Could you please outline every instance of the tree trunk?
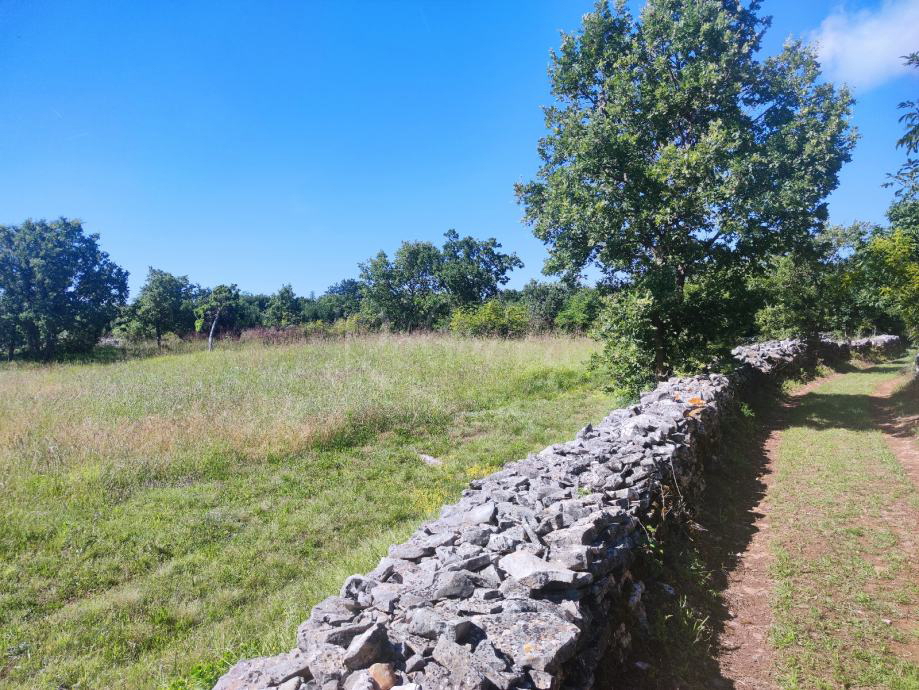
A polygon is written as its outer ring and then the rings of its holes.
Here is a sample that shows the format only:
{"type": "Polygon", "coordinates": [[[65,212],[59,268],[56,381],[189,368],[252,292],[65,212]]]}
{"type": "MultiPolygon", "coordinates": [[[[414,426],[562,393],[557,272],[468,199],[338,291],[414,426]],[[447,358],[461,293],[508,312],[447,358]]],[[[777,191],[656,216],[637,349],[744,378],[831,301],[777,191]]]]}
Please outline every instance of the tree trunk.
{"type": "Polygon", "coordinates": [[[157,325],[156,328],[156,338],[158,350],[161,350],[161,330],[159,325],[157,325]]]}
{"type": "Polygon", "coordinates": [[[35,327],[34,323],[29,322],[23,325],[26,337],[27,350],[32,357],[38,358],[41,353],[40,339],[37,328],[35,327]]]}
{"type": "Polygon", "coordinates": [[[49,336],[46,340],[44,351],[44,361],[49,362],[53,359],[55,352],[55,337],[49,336]]]}
{"type": "Polygon", "coordinates": [[[215,330],[219,318],[220,312],[219,308],[216,313],[209,332],[208,343],[208,351],[212,351],[213,347],[213,338],[215,330]]]}
{"type": "Polygon", "coordinates": [[[15,349],[15,342],[11,339],[8,345],[8,361],[12,362],[14,357],[15,349]]]}

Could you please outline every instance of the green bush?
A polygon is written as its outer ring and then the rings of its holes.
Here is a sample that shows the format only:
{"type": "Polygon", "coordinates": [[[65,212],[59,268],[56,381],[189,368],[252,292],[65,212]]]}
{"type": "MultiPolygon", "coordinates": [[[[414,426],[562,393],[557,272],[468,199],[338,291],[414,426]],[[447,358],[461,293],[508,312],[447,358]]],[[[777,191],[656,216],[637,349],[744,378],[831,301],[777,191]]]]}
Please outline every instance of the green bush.
{"type": "Polygon", "coordinates": [[[333,335],[341,337],[363,335],[373,332],[378,330],[372,320],[360,312],[356,312],[349,315],[348,317],[335,320],[331,325],[329,330],[333,335]]]}
{"type": "Polygon", "coordinates": [[[504,305],[498,299],[493,299],[474,307],[456,309],[453,313],[450,322],[450,330],[453,334],[468,336],[488,336],[512,338],[524,337],[529,329],[529,316],[527,308],[523,305],[517,304],[504,305]]]}
{"type": "Polygon", "coordinates": [[[319,320],[314,320],[308,322],[303,325],[303,334],[308,338],[327,338],[330,334],[330,325],[323,321],[319,320]]]}
{"type": "Polygon", "coordinates": [[[583,288],[578,290],[566,300],[564,306],[555,318],[555,325],[560,330],[571,333],[584,333],[591,329],[600,311],[601,301],[598,291],[592,288],[583,288]]]}

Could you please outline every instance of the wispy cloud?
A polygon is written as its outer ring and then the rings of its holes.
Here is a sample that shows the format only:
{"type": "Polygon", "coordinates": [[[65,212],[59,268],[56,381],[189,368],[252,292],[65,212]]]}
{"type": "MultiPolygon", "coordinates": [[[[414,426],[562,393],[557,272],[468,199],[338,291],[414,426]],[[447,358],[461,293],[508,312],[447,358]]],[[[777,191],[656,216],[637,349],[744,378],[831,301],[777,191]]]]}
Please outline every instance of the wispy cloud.
{"type": "Polygon", "coordinates": [[[856,89],[870,89],[906,71],[901,56],[919,50],[919,0],[885,0],[875,11],[863,10],[852,12],[840,6],[822,22],[819,28],[811,33],[810,38],[816,45],[821,62],[827,75],[833,80],[845,82],[856,89]]]}

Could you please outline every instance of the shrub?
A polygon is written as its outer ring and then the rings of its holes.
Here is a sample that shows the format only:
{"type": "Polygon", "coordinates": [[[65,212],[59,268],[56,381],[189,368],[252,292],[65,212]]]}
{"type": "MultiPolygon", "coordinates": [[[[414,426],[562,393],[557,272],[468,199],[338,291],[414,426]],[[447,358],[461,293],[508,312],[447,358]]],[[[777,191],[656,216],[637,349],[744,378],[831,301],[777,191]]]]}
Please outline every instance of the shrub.
{"type": "Polygon", "coordinates": [[[480,305],[473,307],[456,309],[453,313],[450,322],[450,330],[453,334],[468,336],[490,336],[511,338],[522,337],[529,331],[529,316],[527,308],[523,305],[515,304],[505,305],[495,298],[480,305]]]}
{"type": "Polygon", "coordinates": [[[338,319],[331,325],[330,329],[331,334],[340,337],[364,335],[378,330],[372,320],[360,312],[350,314],[348,317],[338,319]]]}
{"type": "Polygon", "coordinates": [[[307,322],[303,326],[303,333],[306,338],[317,338],[321,339],[331,336],[331,326],[325,322],[320,320],[315,320],[307,322]]]}
{"type": "Polygon", "coordinates": [[[563,308],[555,317],[555,324],[558,329],[571,333],[585,333],[593,326],[601,307],[600,297],[596,289],[588,288],[582,288],[569,297],[566,301],[563,308]]]}

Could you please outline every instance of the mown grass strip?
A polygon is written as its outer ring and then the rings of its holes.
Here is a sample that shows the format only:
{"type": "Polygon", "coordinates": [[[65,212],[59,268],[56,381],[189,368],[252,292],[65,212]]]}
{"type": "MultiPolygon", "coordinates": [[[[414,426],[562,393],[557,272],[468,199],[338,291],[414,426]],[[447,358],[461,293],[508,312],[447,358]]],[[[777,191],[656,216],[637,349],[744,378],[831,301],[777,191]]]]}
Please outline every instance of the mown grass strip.
{"type": "Polygon", "coordinates": [[[873,414],[871,392],[885,381],[897,376],[909,360],[904,359],[849,373],[827,382],[801,398],[798,405],[788,412],[789,427],[781,435],[771,500],[775,563],[773,570],[776,591],[772,644],[777,648],[783,688],[873,687],[900,690],[919,688],[919,667],[915,662],[919,639],[919,566],[916,561],[915,538],[919,524],[919,495],[889,448],[873,414]]]}

